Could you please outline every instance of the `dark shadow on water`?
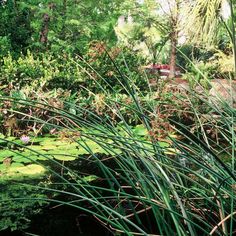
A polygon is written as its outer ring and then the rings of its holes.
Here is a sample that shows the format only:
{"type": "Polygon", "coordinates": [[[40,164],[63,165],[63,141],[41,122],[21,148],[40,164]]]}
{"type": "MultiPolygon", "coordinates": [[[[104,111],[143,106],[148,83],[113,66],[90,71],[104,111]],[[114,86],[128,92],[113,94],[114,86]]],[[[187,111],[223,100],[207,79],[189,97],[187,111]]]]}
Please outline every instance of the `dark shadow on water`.
{"type": "Polygon", "coordinates": [[[17,231],[12,232],[8,230],[0,231],[0,236],[60,236],[110,236],[114,235],[110,232],[97,221],[96,221],[94,217],[86,215],[71,207],[59,207],[45,210],[43,214],[33,217],[30,227],[23,232],[17,231]]]}

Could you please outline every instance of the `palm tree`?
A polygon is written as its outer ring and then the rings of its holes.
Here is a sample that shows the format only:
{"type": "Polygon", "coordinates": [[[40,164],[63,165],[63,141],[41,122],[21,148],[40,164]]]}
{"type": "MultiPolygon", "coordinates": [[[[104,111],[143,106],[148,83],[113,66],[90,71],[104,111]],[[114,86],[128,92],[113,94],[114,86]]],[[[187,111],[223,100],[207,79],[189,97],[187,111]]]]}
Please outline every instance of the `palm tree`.
{"type": "Polygon", "coordinates": [[[234,68],[235,66],[234,75],[234,79],[236,79],[236,39],[234,17],[234,5],[236,5],[235,1],[231,0],[192,0],[188,2],[188,10],[186,16],[187,21],[185,27],[186,32],[190,37],[190,41],[197,43],[204,43],[205,45],[209,45],[214,42],[219,31],[219,27],[223,26],[227,31],[231,41],[233,54],[234,58],[234,68]],[[222,10],[226,11],[229,17],[225,17],[222,10]]]}

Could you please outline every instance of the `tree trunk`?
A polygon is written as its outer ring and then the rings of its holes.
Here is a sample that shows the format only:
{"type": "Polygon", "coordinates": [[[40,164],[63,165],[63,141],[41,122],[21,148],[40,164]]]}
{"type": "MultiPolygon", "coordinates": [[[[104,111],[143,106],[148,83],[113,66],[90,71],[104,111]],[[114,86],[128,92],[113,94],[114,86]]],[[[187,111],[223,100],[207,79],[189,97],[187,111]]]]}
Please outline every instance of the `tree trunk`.
{"type": "MultiPolygon", "coordinates": [[[[43,21],[41,30],[40,35],[40,41],[46,48],[48,40],[48,36],[49,26],[50,18],[49,14],[46,14],[46,12],[43,16],[43,21]]],[[[53,3],[49,3],[48,6],[50,10],[53,10],[55,8],[55,4],[53,3]]]]}
{"type": "Polygon", "coordinates": [[[170,60],[169,62],[170,70],[168,78],[171,79],[173,79],[175,77],[176,65],[176,54],[177,38],[177,33],[178,32],[174,31],[172,32],[171,33],[171,45],[170,60]]]}
{"type": "Polygon", "coordinates": [[[61,33],[61,37],[64,41],[66,37],[66,31],[65,33],[66,27],[66,22],[67,14],[66,16],[67,12],[67,0],[63,0],[63,6],[62,13],[63,23],[61,33]]]}
{"type": "Polygon", "coordinates": [[[49,25],[50,17],[49,15],[45,13],[43,16],[43,21],[42,28],[40,34],[40,42],[44,45],[46,46],[48,41],[48,35],[49,25]]]}
{"type": "Polygon", "coordinates": [[[172,15],[170,19],[171,27],[170,39],[171,43],[170,56],[169,67],[170,65],[170,70],[169,74],[168,79],[172,79],[175,78],[176,66],[176,60],[177,48],[176,50],[178,39],[178,22],[180,6],[180,0],[175,0],[175,6],[172,10],[172,15]]]}

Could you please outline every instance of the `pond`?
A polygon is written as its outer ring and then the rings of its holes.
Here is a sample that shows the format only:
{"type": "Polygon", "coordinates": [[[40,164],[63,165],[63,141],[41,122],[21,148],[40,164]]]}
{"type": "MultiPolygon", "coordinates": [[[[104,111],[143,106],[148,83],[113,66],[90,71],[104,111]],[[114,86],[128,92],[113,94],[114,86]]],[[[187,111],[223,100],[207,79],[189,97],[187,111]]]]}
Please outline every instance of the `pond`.
{"type": "MultiPolygon", "coordinates": [[[[92,160],[93,154],[102,159],[109,157],[113,158],[121,154],[123,150],[115,144],[114,134],[95,131],[96,136],[90,136],[91,130],[87,129],[83,129],[78,132],[72,132],[63,130],[55,135],[49,135],[34,137],[7,137],[1,136],[0,144],[1,148],[0,155],[0,172],[1,178],[0,183],[2,191],[1,198],[4,202],[0,203],[2,207],[0,211],[4,218],[0,220],[0,225],[3,235],[65,235],[95,235],[110,235],[109,231],[104,227],[94,218],[72,207],[60,206],[57,204],[47,202],[47,198],[58,198],[63,201],[61,194],[50,194],[43,189],[59,182],[61,177],[72,180],[74,174],[79,174],[82,181],[90,182],[98,179],[99,171],[97,167],[92,160]],[[35,199],[27,202],[20,198],[27,198],[35,199]],[[33,189],[32,185],[35,186],[41,186],[41,189],[33,189]],[[14,231],[10,234],[9,227],[14,231]],[[20,228],[22,231],[15,231],[20,228]],[[103,145],[107,143],[110,145],[103,145]]],[[[131,128],[128,133],[121,127],[117,127],[117,132],[124,138],[119,142],[124,142],[132,147],[132,143],[140,142],[140,151],[143,147],[143,152],[154,152],[146,130],[142,124],[131,128]],[[132,132],[132,139],[130,136],[130,132],[132,132]]],[[[167,152],[171,153],[170,143],[167,141],[160,141],[159,145],[167,148],[167,152]]]]}
{"type": "MultiPolygon", "coordinates": [[[[101,131],[92,131],[88,129],[81,129],[80,131],[72,132],[65,130],[54,135],[47,135],[27,138],[27,142],[18,137],[1,137],[0,168],[0,172],[1,178],[0,182],[1,192],[0,214],[3,216],[0,220],[0,235],[38,235],[47,236],[78,235],[82,236],[97,235],[113,235],[112,230],[102,223],[95,217],[91,214],[71,206],[65,205],[64,202],[69,201],[76,201],[72,196],[67,196],[57,190],[69,191],[73,186],[67,186],[65,181],[78,184],[82,182],[86,184],[95,183],[98,188],[105,188],[107,184],[101,177],[104,173],[98,168],[99,160],[106,162],[113,170],[117,164],[113,162],[113,158],[120,156],[133,145],[139,145],[139,154],[146,156],[153,156],[155,151],[147,131],[143,125],[129,128],[128,132],[122,127],[117,127],[117,131],[119,135],[107,132],[105,134],[101,131]],[[48,191],[50,187],[55,191],[48,191]],[[94,161],[97,157],[98,162],[94,161]],[[118,141],[115,139],[119,137],[118,141]]],[[[180,151],[173,147],[170,138],[156,142],[168,157],[175,158],[180,151]]],[[[144,227],[149,228],[147,220],[155,217],[148,214],[144,216],[144,227]]],[[[91,205],[85,202],[84,208],[90,209],[91,205]]],[[[132,212],[128,205],[124,207],[128,211],[132,212]]],[[[151,225],[149,229],[150,232],[155,232],[151,225]]]]}

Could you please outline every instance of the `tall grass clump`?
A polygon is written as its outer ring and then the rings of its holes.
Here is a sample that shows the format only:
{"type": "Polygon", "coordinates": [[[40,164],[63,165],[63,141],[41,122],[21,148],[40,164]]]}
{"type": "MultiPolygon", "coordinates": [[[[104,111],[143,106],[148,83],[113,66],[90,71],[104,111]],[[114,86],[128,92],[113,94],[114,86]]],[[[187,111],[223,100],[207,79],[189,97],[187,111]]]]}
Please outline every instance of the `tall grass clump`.
{"type": "MultiPolygon", "coordinates": [[[[1,96],[1,102],[17,103],[22,109],[11,110],[22,122],[38,124],[48,130],[55,130],[59,133],[67,129],[66,143],[76,142],[79,146],[78,153],[83,149],[84,155],[73,154],[77,159],[71,163],[64,161],[57,161],[44,152],[32,149],[30,145],[26,147],[30,152],[49,160],[45,163],[38,161],[34,161],[46,168],[51,177],[46,186],[39,185],[33,186],[37,190],[42,189],[47,191],[49,197],[45,199],[58,207],[66,205],[78,210],[91,217],[105,228],[112,235],[231,235],[235,235],[236,193],[235,156],[235,110],[231,105],[219,100],[217,104],[210,102],[205,94],[199,95],[190,91],[183,96],[172,97],[174,103],[176,98],[180,104],[188,104],[188,115],[191,121],[189,125],[173,114],[166,117],[172,129],[172,133],[168,133],[165,138],[157,135],[155,131],[159,127],[164,129],[161,123],[159,110],[164,106],[164,114],[171,114],[172,110],[162,101],[155,101],[155,93],[150,90],[150,96],[144,107],[142,100],[146,97],[136,88],[128,74],[124,75],[114,62],[114,66],[119,73],[116,79],[129,99],[129,103],[121,103],[112,98],[107,102],[101,101],[106,109],[105,113],[99,115],[78,104],[73,104],[73,111],[53,106],[47,103],[1,96]],[[120,109],[121,106],[125,107],[138,117],[138,123],[143,125],[144,135],[139,136],[129,123],[120,109]],[[28,107],[32,109],[41,109],[50,113],[51,118],[46,120],[25,112],[28,107]],[[112,118],[112,113],[116,113],[116,121],[112,118]],[[205,109],[198,109],[201,105],[205,109]]],[[[86,73],[90,79],[99,84],[93,76],[96,72],[89,68],[86,73]]],[[[101,87],[102,92],[107,98],[111,97],[109,93],[101,87]]],[[[14,200],[33,201],[25,196],[14,200]]],[[[119,97],[121,95],[111,88],[112,93],[119,97]]],[[[21,145],[15,143],[17,147],[16,152],[20,149],[21,145]]],[[[30,159],[30,155],[20,154],[30,159]]],[[[180,111],[186,116],[186,110],[180,111]]],[[[69,108],[71,103],[65,103],[69,108]]]]}

